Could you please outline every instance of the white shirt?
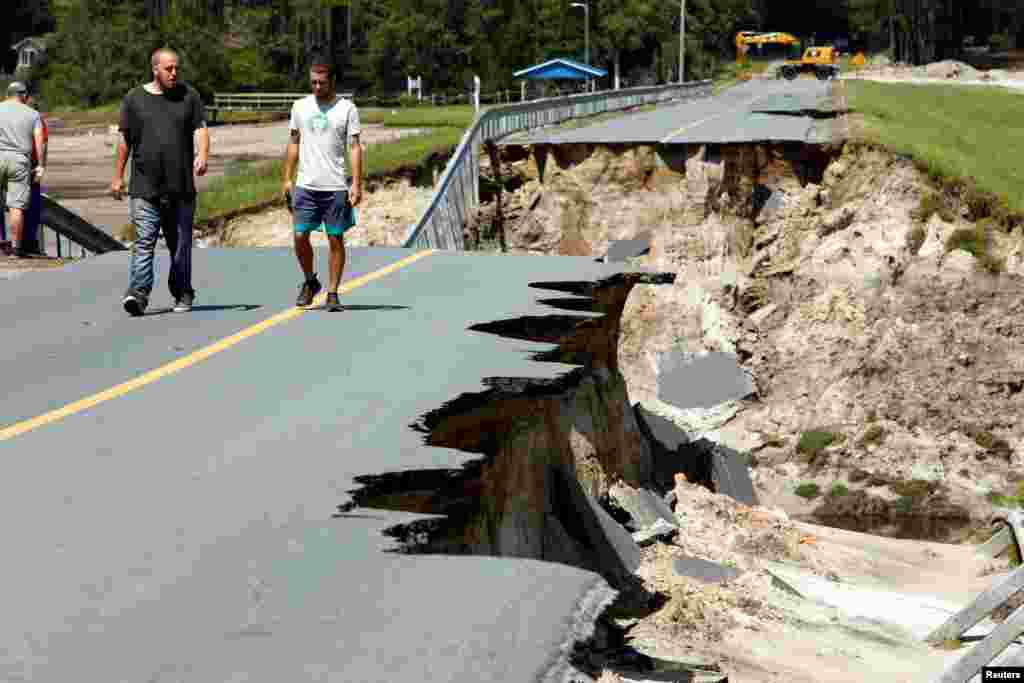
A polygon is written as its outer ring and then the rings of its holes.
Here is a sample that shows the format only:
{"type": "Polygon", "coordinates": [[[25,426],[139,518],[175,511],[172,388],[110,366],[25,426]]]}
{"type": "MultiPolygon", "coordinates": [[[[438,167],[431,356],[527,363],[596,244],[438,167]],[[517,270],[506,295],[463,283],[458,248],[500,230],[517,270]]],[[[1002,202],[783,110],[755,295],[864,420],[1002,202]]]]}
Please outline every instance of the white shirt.
{"type": "Polygon", "coordinates": [[[351,137],[359,134],[361,130],[357,108],[351,101],[338,96],[330,103],[320,104],[314,94],[294,102],[291,110],[290,129],[300,131],[298,174],[296,185],[308,189],[326,191],[349,190],[349,185],[345,165],[345,146],[351,137]]]}

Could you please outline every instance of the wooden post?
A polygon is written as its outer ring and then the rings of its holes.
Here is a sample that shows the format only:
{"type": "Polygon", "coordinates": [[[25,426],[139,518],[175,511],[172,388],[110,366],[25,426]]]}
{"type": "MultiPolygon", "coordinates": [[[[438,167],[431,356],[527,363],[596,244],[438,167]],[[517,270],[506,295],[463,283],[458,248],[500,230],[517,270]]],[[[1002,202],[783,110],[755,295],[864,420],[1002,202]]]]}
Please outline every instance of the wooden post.
{"type": "Polygon", "coordinates": [[[926,641],[935,644],[947,640],[956,640],[964,633],[981,621],[995,609],[1005,604],[1008,599],[1024,587],[1024,567],[1020,567],[995,586],[977,596],[972,603],[952,616],[944,623],[927,635],[926,641]]]}
{"type": "Polygon", "coordinates": [[[1024,606],[1016,610],[984,639],[976,644],[972,649],[946,669],[936,683],[966,683],[985,666],[1006,649],[1008,645],[1024,632],[1024,606]]]}

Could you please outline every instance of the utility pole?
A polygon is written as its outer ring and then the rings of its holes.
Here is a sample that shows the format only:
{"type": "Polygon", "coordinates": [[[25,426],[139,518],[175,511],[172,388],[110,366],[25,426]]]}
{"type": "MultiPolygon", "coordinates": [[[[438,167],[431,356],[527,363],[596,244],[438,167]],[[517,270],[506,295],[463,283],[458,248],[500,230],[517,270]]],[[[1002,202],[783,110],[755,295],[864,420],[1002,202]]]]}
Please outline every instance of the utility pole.
{"type": "Polygon", "coordinates": [[[685,23],[685,0],[680,0],[680,29],[679,62],[679,83],[682,84],[685,80],[685,50],[684,45],[685,23]]]}
{"type": "MultiPolygon", "coordinates": [[[[590,22],[589,17],[589,2],[574,2],[569,4],[572,7],[582,7],[585,11],[585,61],[588,67],[590,65],[589,34],[589,26],[590,22]]],[[[588,83],[588,90],[592,89],[592,78],[588,83]]]]}

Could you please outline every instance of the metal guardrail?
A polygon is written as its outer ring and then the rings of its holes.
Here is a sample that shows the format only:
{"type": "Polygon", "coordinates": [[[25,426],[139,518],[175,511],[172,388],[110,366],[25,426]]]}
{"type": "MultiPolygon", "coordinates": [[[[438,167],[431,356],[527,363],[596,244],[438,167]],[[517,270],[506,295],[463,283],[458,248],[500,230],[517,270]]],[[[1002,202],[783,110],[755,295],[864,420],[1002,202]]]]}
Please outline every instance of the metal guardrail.
{"type": "MultiPolygon", "coordinates": [[[[953,662],[934,683],[966,683],[1003,653],[1010,644],[1024,632],[1024,606],[1015,610],[1012,614],[959,659],[953,662]]],[[[962,635],[989,615],[1024,587],[1024,564],[1004,577],[993,587],[977,596],[972,603],[955,614],[928,635],[926,641],[936,644],[949,640],[959,640],[962,635]]],[[[1011,511],[995,520],[1004,524],[979,550],[980,554],[996,557],[1014,545],[1020,559],[1021,545],[1024,541],[1024,514],[1018,511],[1011,511]]],[[[999,665],[1022,665],[1023,661],[1011,660],[994,662],[999,665]]]]}
{"type": "Polygon", "coordinates": [[[557,124],[570,119],[654,103],[709,96],[712,89],[710,80],[677,84],[632,88],[574,95],[489,108],[479,114],[465,133],[439,181],[427,209],[407,233],[402,246],[407,248],[464,249],[463,229],[472,211],[479,204],[479,161],[481,145],[515,132],[557,124]]]}
{"type": "MultiPolygon", "coordinates": [[[[269,112],[290,112],[293,102],[308,96],[310,92],[298,93],[214,93],[213,103],[207,106],[207,120],[215,121],[219,112],[224,111],[269,112]]],[[[351,99],[355,93],[339,93],[344,98],[351,99]]]]}
{"type": "MultiPolygon", "coordinates": [[[[89,254],[99,254],[127,249],[122,243],[63,206],[45,193],[39,195],[40,206],[35,243],[27,248],[43,256],[55,256],[62,259],[84,258],[89,254]]],[[[0,242],[8,242],[7,230],[3,217],[1,200],[0,202],[0,242]]]]}

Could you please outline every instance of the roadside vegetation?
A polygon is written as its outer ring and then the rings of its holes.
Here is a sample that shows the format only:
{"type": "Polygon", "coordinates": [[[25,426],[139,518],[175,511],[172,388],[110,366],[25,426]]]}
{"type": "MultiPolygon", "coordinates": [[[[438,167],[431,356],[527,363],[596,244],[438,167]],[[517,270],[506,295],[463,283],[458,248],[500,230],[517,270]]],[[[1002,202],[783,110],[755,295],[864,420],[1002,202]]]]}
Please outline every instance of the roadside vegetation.
{"type": "MultiPolygon", "coordinates": [[[[1024,100],[1024,94],[997,87],[973,87],[950,85],[891,84],[863,81],[844,81],[850,110],[857,116],[857,137],[882,146],[895,153],[911,157],[943,193],[959,197],[968,208],[971,221],[992,218],[998,227],[1007,230],[1024,220],[1024,170],[1018,162],[1024,152],[1024,128],[1018,122],[1018,111],[1024,100]]],[[[937,197],[930,197],[921,212],[929,215],[942,209],[937,197]]]]}
{"type": "MultiPolygon", "coordinates": [[[[211,183],[207,190],[199,194],[196,221],[200,224],[223,215],[279,201],[283,160],[268,162],[252,162],[239,165],[211,183]]],[[[463,128],[451,126],[436,128],[425,134],[405,138],[385,144],[374,145],[365,149],[363,154],[364,176],[368,178],[389,174],[405,167],[414,167],[433,155],[446,154],[458,143],[463,133],[463,128]]]]}

